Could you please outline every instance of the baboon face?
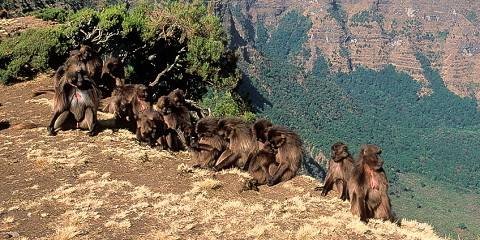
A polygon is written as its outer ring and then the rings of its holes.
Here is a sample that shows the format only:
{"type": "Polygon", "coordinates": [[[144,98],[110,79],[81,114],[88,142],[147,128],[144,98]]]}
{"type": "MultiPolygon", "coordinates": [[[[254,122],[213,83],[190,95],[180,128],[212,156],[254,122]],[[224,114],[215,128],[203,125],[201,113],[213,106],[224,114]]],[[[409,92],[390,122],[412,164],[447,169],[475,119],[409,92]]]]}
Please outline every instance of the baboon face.
{"type": "Polygon", "coordinates": [[[171,102],[175,107],[180,107],[184,105],[185,101],[185,96],[183,90],[176,88],[178,89],[173,90],[169,95],[171,102]]]}
{"type": "Polygon", "coordinates": [[[162,114],[167,115],[171,113],[172,111],[171,107],[171,103],[168,97],[166,96],[161,96],[158,100],[157,104],[156,105],[157,110],[161,112],[162,114]]]}
{"type": "Polygon", "coordinates": [[[382,151],[378,146],[372,144],[368,144],[366,145],[362,145],[361,149],[360,158],[364,160],[367,165],[371,168],[377,170],[381,169],[383,166],[384,161],[380,156],[380,155],[382,151]]]}
{"type": "Polygon", "coordinates": [[[260,119],[256,121],[253,126],[254,131],[257,138],[257,141],[264,143],[267,141],[267,132],[268,130],[273,124],[269,121],[265,119],[260,119]]]}
{"type": "Polygon", "coordinates": [[[339,143],[335,143],[331,148],[331,158],[336,162],[340,161],[349,156],[350,154],[348,150],[348,147],[344,143],[338,142],[339,143]]]}
{"type": "Polygon", "coordinates": [[[135,88],[135,94],[140,100],[145,101],[147,100],[148,96],[148,91],[147,87],[142,85],[143,86],[139,86],[135,88]]]}
{"type": "Polygon", "coordinates": [[[267,132],[267,140],[266,144],[270,145],[272,147],[277,149],[281,147],[285,142],[285,137],[279,132],[269,129],[267,132]]]}
{"type": "Polygon", "coordinates": [[[88,60],[92,58],[93,56],[93,50],[90,46],[86,45],[81,45],[79,52],[82,54],[84,59],[82,60],[88,60]]]}
{"type": "Polygon", "coordinates": [[[120,78],[124,78],[125,76],[125,71],[122,64],[119,59],[115,58],[114,58],[109,62],[107,64],[107,68],[110,69],[110,73],[114,76],[120,78]]]}
{"type": "Polygon", "coordinates": [[[67,83],[71,84],[80,88],[88,82],[90,82],[90,80],[88,77],[87,71],[86,67],[84,63],[79,61],[75,61],[77,62],[71,62],[66,66],[65,70],[65,74],[64,76],[67,83]]]}

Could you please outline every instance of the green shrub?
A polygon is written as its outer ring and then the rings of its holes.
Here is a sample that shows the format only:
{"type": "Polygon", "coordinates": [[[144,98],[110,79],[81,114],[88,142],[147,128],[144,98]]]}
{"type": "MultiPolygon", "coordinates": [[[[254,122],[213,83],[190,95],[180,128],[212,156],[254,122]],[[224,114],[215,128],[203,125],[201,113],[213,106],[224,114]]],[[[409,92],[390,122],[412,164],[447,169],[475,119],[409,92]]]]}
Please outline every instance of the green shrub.
{"type": "Polygon", "coordinates": [[[8,38],[0,43],[0,74],[0,82],[4,84],[8,84],[13,82],[22,78],[28,77],[38,72],[47,70],[53,66],[57,66],[61,63],[57,60],[66,56],[69,46],[67,42],[65,42],[62,33],[59,28],[44,28],[42,29],[31,29],[18,36],[12,38],[8,38]]]}
{"type": "Polygon", "coordinates": [[[68,16],[72,12],[59,8],[46,8],[41,10],[33,12],[33,15],[37,17],[46,21],[55,21],[61,23],[62,23],[66,21],[68,16]]]}
{"type": "MultiPolygon", "coordinates": [[[[119,56],[127,67],[127,82],[149,84],[155,80],[159,80],[153,88],[156,98],[176,88],[186,89],[188,98],[201,99],[209,88],[222,92],[230,92],[237,86],[240,74],[237,65],[237,58],[227,47],[227,37],[219,18],[215,16],[212,6],[206,5],[200,0],[195,0],[189,2],[165,1],[156,6],[140,3],[129,9],[126,4],[114,5],[99,11],[92,8],[85,8],[73,13],[53,8],[40,11],[38,15],[45,19],[66,19],[65,23],[46,29],[37,29],[26,32],[16,37],[0,43],[0,80],[6,84],[18,78],[30,77],[37,72],[57,67],[64,61],[68,51],[77,48],[82,44],[89,44],[101,54],[119,56]]],[[[236,115],[241,114],[237,99],[231,98],[232,107],[236,115]]]]}
{"type": "Polygon", "coordinates": [[[235,99],[234,95],[230,91],[223,92],[214,90],[210,90],[204,97],[200,103],[202,107],[210,110],[213,116],[218,117],[231,117],[240,116],[246,120],[246,121],[251,122],[256,118],[255,114],[251,112],[242,110],[235,99]]]}

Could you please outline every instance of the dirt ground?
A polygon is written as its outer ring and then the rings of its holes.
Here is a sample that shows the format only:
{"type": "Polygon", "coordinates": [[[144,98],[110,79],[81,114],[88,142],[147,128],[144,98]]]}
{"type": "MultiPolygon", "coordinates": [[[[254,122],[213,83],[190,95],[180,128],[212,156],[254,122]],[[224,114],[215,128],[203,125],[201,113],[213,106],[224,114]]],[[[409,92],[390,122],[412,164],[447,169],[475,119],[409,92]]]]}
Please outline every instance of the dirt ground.
{"type": "Polygon", "coordinates": [[[46,126],[50,116],[52,94],[32,98],[31,90],[50,86],[52,81],[50,75],[40,75],[36,80],[11,86],[0,86],[0,120],[9,122],[11,127],[0,132],[0,239],[229,239],[438,239],[430,225],[403,219],[401,227],[388,223],[372,221],[366,226],[350,215],[348,203],[337,200],[335,192],[324,198],[312,189],[322,184],[308,176],[299,176],[288,182],[272,187],[260,187],[260,191],[241,191],[248,174],[235,170],[216,172],[192,169],[189,152],[172,153],[138,145],[133,134],[125,130],[114,132],[108,128],[112,116],[100,112],[101,124],[107,128],[94,137],[87,136],[86,132],[76,130],[61,132],[56,136],[47,136],[46,126]]]}
{"type": "Polygon", "coordinates": [[[18,34],[31,28],[40,28],[54,25],[56,23],[49,21],[44,21],[40,19],[36,18],[32,16],[27,16],[23,17],[6,19],[0,19],[0,40],[1,42],[2,38],[8,37],[13,35],[18,34]]]}

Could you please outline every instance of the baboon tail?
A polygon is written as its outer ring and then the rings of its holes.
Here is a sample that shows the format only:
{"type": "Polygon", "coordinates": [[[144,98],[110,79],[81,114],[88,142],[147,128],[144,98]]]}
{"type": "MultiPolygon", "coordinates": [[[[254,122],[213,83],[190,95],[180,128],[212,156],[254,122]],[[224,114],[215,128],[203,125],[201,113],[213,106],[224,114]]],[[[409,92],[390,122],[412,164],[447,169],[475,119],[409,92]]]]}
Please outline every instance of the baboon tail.
{"type": "Polygon", "coordinates": [[[32,94],[32,97],[34,97],[45,94],[49,92],[53,93],[56,91],[53,89],[36,89],[38,90],[34,90],[32,94]]]}

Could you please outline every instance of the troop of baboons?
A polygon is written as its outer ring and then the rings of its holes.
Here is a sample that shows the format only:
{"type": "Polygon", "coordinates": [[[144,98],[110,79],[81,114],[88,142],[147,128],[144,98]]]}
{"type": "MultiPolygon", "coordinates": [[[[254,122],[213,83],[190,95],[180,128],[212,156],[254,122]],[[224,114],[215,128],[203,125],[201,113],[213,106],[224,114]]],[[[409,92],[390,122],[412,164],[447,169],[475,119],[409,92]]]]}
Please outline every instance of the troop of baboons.
{"type": "MultiPolygon", "coordinates": [[[[252,179],[246,183],[247,189],[257,189],[261,185],[271,186],[291,179],[296,176],[304,156],[303,142],[296,133],[284,127],[276,125],[265,119],[258,119],[252,124],[235,117],[219,118],[205,115],[201,108],[185,98],[184,90],[177,89],[164,96],[160,96],[153,105],[149,101],[148,87],[141,84],[125,84],[125,72],[120,60],[112,57],[103,61],[90,46],[81,46],[79,50],[73,50],[65,63],[55,72],[53,89],[40,90],[34,91],[35,95],[53,91],[53,112],[48,129],[49,135],[54,135],[58,129],[75,128],[87,129],[90,136],[97,134],[97,111],[102,97],[108,97],[106,106],[102,110],[114,114],[115,128],[126,127],[136,134],[138,141],[146,143],[153,147],[172,151],[189,150],[194,163],[193,167],[209,169],[216,171],[234,167],[249,172],[252,179]]],[[[344,143],[336,143],[331,148],[332,154],[326,179],[322,192],[323,197],[334,187],[340,194],[340,199],[351,201],[351,212],[365,222],[372,218],[387,220],[393,220],[388,192],[388,181],[382,167],[381,149],[374,145],[362,145],[358,159],[354,160],[344,143]]]]}

